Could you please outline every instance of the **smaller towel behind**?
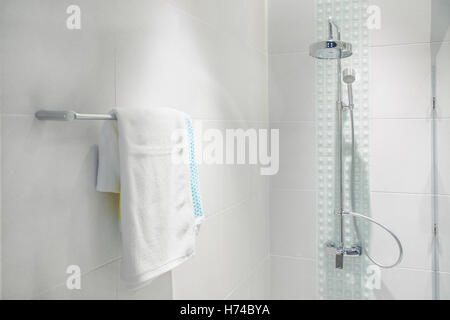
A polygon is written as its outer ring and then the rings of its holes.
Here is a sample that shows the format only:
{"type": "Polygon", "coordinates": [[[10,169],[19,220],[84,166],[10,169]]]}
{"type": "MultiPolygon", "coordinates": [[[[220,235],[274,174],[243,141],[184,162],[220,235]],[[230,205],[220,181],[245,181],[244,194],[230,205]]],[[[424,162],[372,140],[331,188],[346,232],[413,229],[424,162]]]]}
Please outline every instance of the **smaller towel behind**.
{"type": "Polygon", "coordinates": [[[103,128],[99,143],[99,162],[97,182],[97,191],[120,193],[120,203],[122,238],[122,256],[121,277],[130,288],[138,288],[146,284],[152,279],[172,269],[191,257],[195,250],[195,232],[203,216],[201,200],[198,184],[198,169],[195,160],[192,124],[189,117],[183,113],[169,108],[151,108],[147,109],[118,109],[113,111],[118,121],[107,121],[103,128]],[[184,157],[189,161],[173,161],[184,157]]]}

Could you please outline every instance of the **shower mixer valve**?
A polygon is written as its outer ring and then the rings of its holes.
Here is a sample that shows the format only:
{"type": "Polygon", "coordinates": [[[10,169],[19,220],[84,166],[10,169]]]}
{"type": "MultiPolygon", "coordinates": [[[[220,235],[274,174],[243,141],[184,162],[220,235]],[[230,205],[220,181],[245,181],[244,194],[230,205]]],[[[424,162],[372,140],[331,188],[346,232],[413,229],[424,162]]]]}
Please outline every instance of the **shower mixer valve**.
{"type": "Polygon", "coordinates": [[[333,242],[329,240],[326,244],[326,248],[328,253],[331,254],[335,254],[341,256],[345,256],[356,257],[361,256],[362,252],[362,248],[360,245],[356,244],[352,246],[349,248],[344,248],[339,246],[333,242]]]}
{"type": "MultiPolygon", "coordinates": [[[[341,244],[337,244],[333,241],[329,241],[325,244],[325,248],[328,254],[336,255],[336,268],[343,269],[344,261],[344,256],[351,257],[358,257],[362,255],[362,249],[361,245],[357,244],[352,245],[350,248],[346,248],[341,244]]],[[[350,215],[350,212],[344,210],[342,211],[336,211],[336,215],[350,215]]]]}
{"type": "Polygon", "coordinates": [[[343,269],[344,261],[344,256],[351,257],[358,257],[362,255],[362,247],[359,245],[353,245],[352,247],[348,248],[344,248],[335,244],[334,242],[330,241],[328,241],[325,245],[327,252],[330,254],[336,255],[336,268],[339,269],[343,269]]]}

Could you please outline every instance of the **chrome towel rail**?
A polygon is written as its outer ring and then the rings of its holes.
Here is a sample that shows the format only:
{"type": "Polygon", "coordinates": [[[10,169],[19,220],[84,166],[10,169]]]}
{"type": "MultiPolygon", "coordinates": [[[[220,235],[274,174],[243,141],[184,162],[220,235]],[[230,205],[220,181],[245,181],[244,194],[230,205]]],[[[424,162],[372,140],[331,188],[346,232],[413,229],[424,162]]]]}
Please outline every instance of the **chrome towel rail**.
{"type": "Polygon", "coordinates": [[[40,120],[64,121],[83,120],[117,120],[116,116],[112,114],[85,114],[79,113],[72,111],[58,111],[40,110],[35,113],[35,117],[40,120]]]}

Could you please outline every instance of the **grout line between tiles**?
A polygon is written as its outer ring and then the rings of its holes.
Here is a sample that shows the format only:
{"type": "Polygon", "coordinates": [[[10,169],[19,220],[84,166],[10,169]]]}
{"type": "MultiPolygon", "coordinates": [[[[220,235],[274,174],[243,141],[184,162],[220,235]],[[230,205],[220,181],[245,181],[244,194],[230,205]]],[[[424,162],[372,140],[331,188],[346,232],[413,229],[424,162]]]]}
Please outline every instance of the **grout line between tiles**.
{"type": "Polygon", "coordinates": [[[273,124],[316,124],[316,121],[312,120],[301,120],[297,121],[272,121],[268,122],[272,125],[273,124]]]}
{"type": "Polygon", "coordinates": [[[316,192],[319,190],[317,189],[311,189],[293,188],[289,188],[275,187],[271,187],[270,190],[273,191],[291,191],[308,192],[316,192]]]}
{"type": "Polygon", "coordinates": [[[369,117],[369,120],[433,120],[432,116],[430,114],[430,117],[369,117]]]}
{"type": "Polygon", "coordinates": [[[281,258],[286,259],[297,260],[313,262],[317,262],[317,258],[311,258],[301,257],[287,256],[283,255],[271,254],[271,257],[281,258]]]}
{"type": "Polygon", "coordinates": [[[433,271],[430,266],[430,269],[417,268],[399,267],[396,267],[391,269],[391,270],[408,271],[420,272],[433,273],[433,271]]]}
{"type": "Polygon", "coordinates": [[[309,54],[309,51],[306,50],[302,51],[298,50],[300,51],[281,52],[270,52],[268,53],[269,57],[283,56],[288,55],[300,55],[309,54]]]}
{"type": "Polygon", "coordinates": [[[427,42],[419,42],[403,43],[399,43],[385,44],[375,45],[371,44],[370,43],[369,48],[381,48],[396,47],[415,46],[425,45],[429,45],[433,43],[434,42],[429,41],[427,42]]]}
{"type": "Polygon", "coordinates": [[[268,255],[261,259],[249,272],[231,291],[230,293],[225,296],[224,300],[228,300],[229,297],[233,294],[243,285],[248,281],[249,281],[254,274],[265,264],[263,263],[269,262],[270,264],[270,259],[271,257],[269,253],[268,255]]]}
{"type": "Polygon", "coordinates": [[[244,44],[248,49],[251,49],[267,57],[268,53],[257,47],[254,43],[236,35],[234,33],[223,30],[212,24],[191,13],[184,9],[179,7],[175,3],[166,1],[165,4],[173,8],[178,12],[208,27],[213,31],[231,38],[236,39],[240,42],[244,44]]]}
{"type": "Polygon", "coordinates": [[[391,191],[387,191],[371,190],[370,193],[378,194],[382,194],[399,195],[407,195],[424,196],[433,196],[436,194],[430,193],[421,193],[403,192],[391,191]]]}
{"type": "MultiPolygon", "coordinates": [[[[123,257],[119,257],[111,259],[107,262],[95,267],[88,271],[83,273],[82,271],[81,276],[82,277],[84,277],[90,274],[95,271],[112,264],[120,260],[123,257]]],[[[65,285],[65,282],[62,282],[48,289],[42,291],[32,296],[32,299],[39,299],[39,297],[56,289],[60,287],[65,285]]]]}

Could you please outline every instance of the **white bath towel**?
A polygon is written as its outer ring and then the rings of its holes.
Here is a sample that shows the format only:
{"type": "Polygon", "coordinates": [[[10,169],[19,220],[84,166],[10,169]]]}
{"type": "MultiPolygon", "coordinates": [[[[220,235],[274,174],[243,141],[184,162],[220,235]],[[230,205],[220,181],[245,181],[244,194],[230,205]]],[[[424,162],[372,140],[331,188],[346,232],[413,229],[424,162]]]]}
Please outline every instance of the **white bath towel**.
{"type": "Polygon", "coordinates": [[[176,110],[165,108],[149,108],[147,109],[118,109],[111,111],[117,116],[117,121],[106,121],[102,131],[99,144],[99,162],[97,182],[97,191],[120,193],[120,208],[122,239],[122,254],[121,277],[130,288],[140,288],[152,279],[172,269],[194,255],[196,230],[203,215],[198,184],[198,173],[194,153],[192,123],[187,115],[176,110]]]}

